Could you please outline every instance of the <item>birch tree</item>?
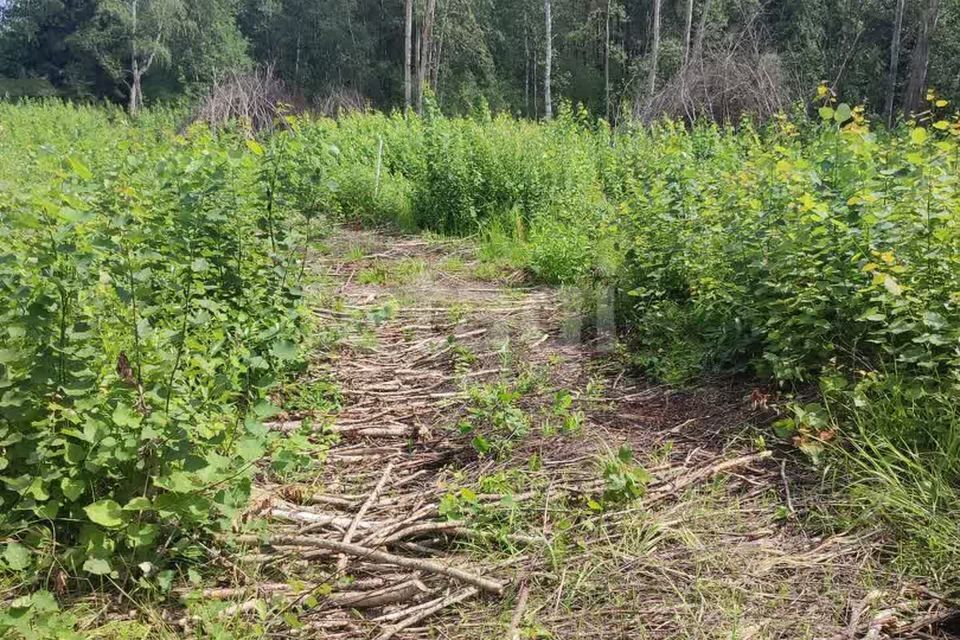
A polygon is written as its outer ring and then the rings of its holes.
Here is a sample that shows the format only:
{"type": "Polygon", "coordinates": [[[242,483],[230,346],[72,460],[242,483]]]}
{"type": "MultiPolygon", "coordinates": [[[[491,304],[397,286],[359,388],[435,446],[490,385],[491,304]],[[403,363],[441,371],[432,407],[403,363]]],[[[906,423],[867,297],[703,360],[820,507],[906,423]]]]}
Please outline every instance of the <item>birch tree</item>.
{"type": "Polygon", "coordinates": [[[412,105],[412,40],[413,18],[413,0],[405,0],[404,39],[404,102],[405,108],[409,110],[412,105]]]}
{"type": "Polygon", "coordinates": [[[436,0],[427,0],[425,14],[423,18],[419,40],[420,46],[418,56],[419,61],[417,79],[417,111],[422,114],[423,108],[423,99],[425,88],[429,82],[428,72],[433,56],[433,29],[436,6],[436,0]]]}
{"type": "Polygon", "coordinates": [[[894,103],[896,88],[897,72],[899,64],[900,42],[905,0],[898,0],[896,7],[893,31],[891,41],[889,70],[887,86],[885,109],[885,116],[888,127],[893,125],[894,103]]]}
{"type": "Polygon", "coordinates": [[[552,29],[551,0],[544,0],[545,28],[545,49],[544,72],[544,88],[545,120],[551,120],[553,116],[551,88],[552,66],[552,29]]]}
{"type": "Polygon", "coordinates": [[[87,33],[88,38],[102,66],[124,84],[128,90],[128,110],[131,115],[136,115],[143,106],[142,80],[156,64],[164,64],[170,61],[169,41],[184,14],[185,8],[181,0],[108,0],[101,3],[98,12],[102,19],[100,24],[109,25],[87,33]],[[117,48],[112,47],[114,37],[118,37],[124,46],[117,48]]]}
{"type": "Polygon", "coordinates": [[[652,99],[656,89],[657,73],[657,68],[659,59],[660,37],[661,19],[660,17],[662,0],[653,0],[651,59],[647,83],[648,99],[652,99]]]}

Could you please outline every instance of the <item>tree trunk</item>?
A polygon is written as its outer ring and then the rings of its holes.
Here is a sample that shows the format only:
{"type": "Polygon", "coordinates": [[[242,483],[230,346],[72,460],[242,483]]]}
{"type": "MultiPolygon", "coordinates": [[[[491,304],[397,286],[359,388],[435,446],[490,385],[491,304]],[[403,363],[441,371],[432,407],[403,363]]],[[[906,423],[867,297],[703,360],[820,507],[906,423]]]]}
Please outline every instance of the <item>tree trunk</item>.
{"type": "Polygon", "coordinates": [[[656,89],[657,71],[660,42],[660,29],[661,23],[660,16],[661,4],[662,0],[653,0],[653,20],[652,31],[651,64],[648,76],[648,100],[652,100],[656,89]]]}
{"type": "Polygon", "coordinates": [[[712,3],[712,0],[705,0],[699,22],[691,59],[696,60],[702,57],[704,40],[707,27],[708,18],[712,3]]]}
{"type": "Polygon", "coordinates": [[[142,75],[134,62],[134,70],[132,74],[128,109],[131,116],[137,116],[142,105],[142,90],[141,81],[142,75]]]}
{"type": "Polygon", "coordinates": [[[685,22],[683,48],[683,64],[686,65],[688,63],[689,59],[692,31],[693,12],[694,6],[694,0],[687,0],[685,16],[685,22]]]}
{"type": "Polygon", "coordinates": [[[929,59],[930,41],[934,34],[938,20],[940,0],[929,0],[912,54],[908,86],[904,101],[904,110],[907,115],[919,111],[926,88],[929,59]]]}
{"type": "Polygon", "coordinates": [[[411,76],[412,60],[412,34],[413,12],[413,0],[405,0],[405,16],[404,39],[404,101],[405,109],[409,110],[412,104],[412,80],[411,76]]]}
{"type": "Polygon", "coordinates": [[[533,111],[532,109],[533,119],[537,119],[539,116],[539,93],[538,86],[539,88],[538,75],[538,62],[536,58],[536,46],[532,55],[532,84],[533,98],[532,103],[533,111]]]}
{"type": "Polygon", "coordinates": [[[530,52],[528,35],[525,30],[524,37],[525,59],[525,77],[524,96],[525,104],[524,113],[528,118],[530,115],[530,52]]]}
{"type": "Polygon", "coordinates": [[[606,117],[607,122],[610,122],[611,114],[611,96],[610,73],[610,45],[611,39],[610,35],[611,29],[611,0],[607,0],[606,6],[605,25],[604,67],[604,81],[605,95],[606,117]]]}
{"type": "Polygon", "coordinates": [[[302,43],[302,37],[300,29],[298,27],[297,34],[296,46],[295,55],[295,81],[299,86],[300,82],[300,67],[302,43]]]}
{"type": "Polygon", "coordinates": [[[131,78],[129,104],[129,112],[131,116],[136,116],[138,112],[141,101],[140,95],[141,89],[141,74],[139,68],[139,63],[137,43],[138,29],[138,0],[131,0],[131,78]]]}
{"type": "Polygon", "coordinates": [[[552,29],[551,0],[544,0],[545,26],[545,62],[544,85],[545,120],[551,120],[553,116],[551,89],[552,61],[552,29]]]}
{"type": "Polygon", "coordinates": [[[447,31],[449,9],[450,3],[446,1],[443,5],[443,10],[441,14],[441,19],[439,23],[439,37],[437,41],[436,54],[433,60],[431,85],[437,94],[438,104],[440,100],[440,81],[442,58],[444,43],[446,39],[447,31]]]}
{"type": "Polygon", "coordinates": [[[892,127],[894,115],[894,104],[896,89],[897,72],[899,64],[900,44],[903,14],[905,4],[905,0],[898,0],[896,7],[894,26],[891,43],[890,56],[890,61],[885,109],[885,116],[888,127],[892,127]]]}
{"type": "Polygon", "coordinates": [[[418,112],[422,113],[423,107],[423,97],[425,87],[429,85],[429,78],[427,74],[432,55],[433,41],[433,26],[436,4],[436,0],[427,0],[426,11],[421,31],[418,75],[417,80],[417,108],[418,112]]]}

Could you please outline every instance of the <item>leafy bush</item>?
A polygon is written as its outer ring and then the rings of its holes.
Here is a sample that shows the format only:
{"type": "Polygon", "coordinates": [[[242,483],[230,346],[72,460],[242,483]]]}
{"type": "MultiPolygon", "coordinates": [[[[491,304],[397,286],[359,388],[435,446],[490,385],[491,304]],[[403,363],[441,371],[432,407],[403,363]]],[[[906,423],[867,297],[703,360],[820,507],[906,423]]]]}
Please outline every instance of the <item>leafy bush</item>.
{"type": "Polygon", "coordinates": [[[248,497],[252,465],[270,444],[261,420],[275,411],[263,398],[284,372],[299,362],[301,254],[318,223],[308,208],[322,197],[325,147],[307,158],[295,126],[263,143],[196,127],[181,136],[113,120],[118,114],[51,103],[2,108],[1,120],[22,126],[0,132],[0,168],[9,185],[0,192],[0,231],[6,242],[0,261],[0,424],[0,529],[10,540],[3,555],[6,567],[18,570],[58,565],[73,573],[146,579],[165,558],[200,554],[193,533],[228,524],[248,497]]]}

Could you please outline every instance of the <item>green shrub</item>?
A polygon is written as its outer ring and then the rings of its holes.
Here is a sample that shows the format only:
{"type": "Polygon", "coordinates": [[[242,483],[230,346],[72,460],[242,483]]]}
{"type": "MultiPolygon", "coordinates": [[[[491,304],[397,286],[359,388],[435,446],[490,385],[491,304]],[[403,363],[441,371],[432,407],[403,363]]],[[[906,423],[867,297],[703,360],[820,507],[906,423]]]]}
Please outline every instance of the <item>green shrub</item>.
{"type": "Polygon", "coordinates": [[[2,121],[18,121],[24,128],[0,133],[4,172],[18,187],[0,190],[0,232],[6,243],[0,262],[0,486],[0,528],[7,539],[6,567],[38,570],[56,564],[70,571],[119,578],[155,575],[154,569],[136,568],[202,552],[191,536],[228,524],[248,497],[252,465],[270,445],[262,420],[275,410],[263,399],[288,368],[298,366],[303,245],[317,225],[312,213],[294,214],[322,197],[323,148],[314,162],[304,158],[296,128],[262,143],[227,134],[218,138],[199,126],[180,136],[109,121],[114,113],[47,103],[3,108],[2,121]],[[293,176],[293,154],[301,169],[293,176]],[[71,127],[90,125],[84,134],[71,127]]]}

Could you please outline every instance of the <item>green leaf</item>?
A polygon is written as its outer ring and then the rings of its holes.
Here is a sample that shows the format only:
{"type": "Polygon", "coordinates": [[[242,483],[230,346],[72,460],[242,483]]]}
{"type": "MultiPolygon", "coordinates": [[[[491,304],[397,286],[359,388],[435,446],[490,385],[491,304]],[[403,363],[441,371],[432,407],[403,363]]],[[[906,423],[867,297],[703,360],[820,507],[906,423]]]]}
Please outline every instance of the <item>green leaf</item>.
{"type": "Polygon", "coordinates": [[[158,573],[156,579],[158,585],[161,591],[165,593],[169,592],[172,586],[175,575],[172,570],[165,570],[158,573]]]}
{"type": "Polygon", "coordinates": [[[117,426],[124,427],[134,427],[139,425],[140,421],[140,416],[136,415],[131,407],[123,403],[119,403],[112,414],[112,419],[117,426]]]}
{"type": "Polygon", "coordinates": [[[237,443],[236,448],[237,455],[246,462],[250,462],[258,459],[263,456],[265,449],[261,440],[253,437],[249,437],[241,440],[237,443]]]}
{"type": "Polygon", "coordinates": [[[86,456],[86,449],[75,443],[69,442],[65,445],[64,454],[64,459],[68,464],[76,466],[82,463],[86,456]]]}
{"type": "Polygon", "coordinates": [[[472,445],[476,451],[482,455],[489,453],[492,448],[489,442],[485,437],[479,435],[474,437],[472,441],[472,445]]]}
{"type": "Polygon", "coordinates": [[[138,525],[132,524],[127,527],[126,533],[129,544],[136,548],[148,546],[154,543],[160,532],[159,526],[152,524],[148,524],[138,525]]]}
{"type": "Polygon", "coordinates": [[[16,542],[7,544],[3,554],[3,558],[7,565],[11,570],[18,571],[25,569],[31,564],[31,552],[24,546],[16,542]]]}
{"type": "Polygon", "coordinates": [[[784,418],[774,422],[772,427],[777,437],[782,438],[787,438],[794,434],[796,430],[796,424],[792,418],[784,418]]]}
{"type": "Polygon", "coordinates": [[[86,506],[84,510],[91,521],[99,525],[109,528],[115,528],[124,525],[124,514],[120,506],[116,501],[109,499],[105,499],[86,506]]]}
{"type": "Polygon", "coordinates": [[[274,343],[271,347],[271,354],[280,360],[285,361],[293,360],[297,358],[297,347],[294,342],[287,340],[281,340],[274,343]]]}
{"type": "Polygon", "coordinates": [[[927,130],[922,127],[918,126],[912,129],[910,133],[911,140],[914,144],[921,145],[927,140],[928,136],[927,130]]]}
{"type": "Polygon", "coordinates": [[[88,558],[83,565],[83,570],[94,575],[109,575],[112,570],[111,566],[107,560],[99,558],[88,558]]]}
{"type": "Polygon", "coordinates": [[[84,180],[90,180],[93,178],[93,174],[87,166],[78,160],[72,157],[68,157],[67,161],[74,173],[84,180]]]}
{"type": "Polygon", "coordinates": [[[833,119],[834,115],[834,111],[831,107],[827,106],[819,107],[819,114],[822,120],[826,121],[833,119]]]}
{"type": "Polygon", "coordinates": [[[72,502],[76,500],[84,493],[85,487],[85,483],[76,478],[63,478],[60,483],[62,492],[67,499],[72,502]]]}
{"type": "Polygon", "coordinates": [[[840,103],[842,104],[838,105],[833,116],[834,120],[841,125],[852,117],[852,113],[851,109],[849,105],[845,103],[840,103]]]}
{"type": "Polygon", "coordinates": [[[150,501],[147,497],[139,496],[130,500],[127,504],[121,508],[125,511],[138,511],[149,510],[152,506],[150,501]]]}
{"type": "Polygon", "coordinates": [[[259,419],[266,419],[274,416],[280,413],[281,409],[266,400],[262,400],[253,407],[253,412],[259,419]]]}
{"type": "Polygon", "coordinates": [[[940,313],[929,311],[923,314],[924,323],[929,327],[936,330],[945,329],[948,325],[948,321],[940,313]]]}

